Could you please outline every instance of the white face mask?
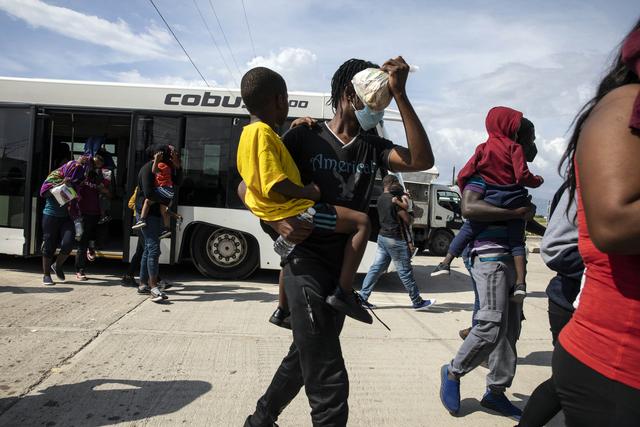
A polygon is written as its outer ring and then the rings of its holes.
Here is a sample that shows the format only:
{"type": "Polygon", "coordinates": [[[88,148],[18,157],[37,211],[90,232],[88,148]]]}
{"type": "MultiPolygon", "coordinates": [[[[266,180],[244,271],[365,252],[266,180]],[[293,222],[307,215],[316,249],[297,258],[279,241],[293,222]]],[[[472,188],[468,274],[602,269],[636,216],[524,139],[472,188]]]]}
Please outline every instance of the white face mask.
{"type": "Polygon", "coordinates": [[[355,105],[351,102],[352,107],[354,111],[356,118],[362,129],[366,131],[374,128],[383,118],[384,114],[384,110],[380,111],[375,111],[365,104],[364,108],[361,110],[356,109],[355,105]]]}

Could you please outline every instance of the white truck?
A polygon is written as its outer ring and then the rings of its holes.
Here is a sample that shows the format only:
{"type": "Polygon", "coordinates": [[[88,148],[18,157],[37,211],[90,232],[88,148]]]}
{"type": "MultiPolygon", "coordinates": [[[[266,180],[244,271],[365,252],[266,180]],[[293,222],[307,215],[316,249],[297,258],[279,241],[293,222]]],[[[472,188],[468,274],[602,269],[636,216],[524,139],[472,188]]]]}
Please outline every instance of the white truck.
{"type": "Polygon", "coordinates": [[[450,186],[432,182],[440,175],[435,167],[428,171],[408,173],[402,173],[402,179],[405,187],[411,194],[413,201],[414,219],[413,230],[416,247],[422,250],[428,250],[432,255],[444,256],[447,252],[449,245],[463,223],[461,212],[461,197],[457,186],[450,186]]]}

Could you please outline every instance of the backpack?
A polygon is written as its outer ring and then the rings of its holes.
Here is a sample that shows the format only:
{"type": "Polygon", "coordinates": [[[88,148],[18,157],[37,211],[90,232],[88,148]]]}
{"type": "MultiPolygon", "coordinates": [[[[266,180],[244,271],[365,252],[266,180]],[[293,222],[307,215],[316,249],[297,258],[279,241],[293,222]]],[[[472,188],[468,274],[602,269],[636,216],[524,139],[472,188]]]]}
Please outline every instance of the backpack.
{"type": "Polygon", "coordinates": [[[138,189],[138,187],[136,186],[132,195],[129,200],[127,205],[129,209],[130,209],[135,212],[135,203],[137,195],[138,189]]]}

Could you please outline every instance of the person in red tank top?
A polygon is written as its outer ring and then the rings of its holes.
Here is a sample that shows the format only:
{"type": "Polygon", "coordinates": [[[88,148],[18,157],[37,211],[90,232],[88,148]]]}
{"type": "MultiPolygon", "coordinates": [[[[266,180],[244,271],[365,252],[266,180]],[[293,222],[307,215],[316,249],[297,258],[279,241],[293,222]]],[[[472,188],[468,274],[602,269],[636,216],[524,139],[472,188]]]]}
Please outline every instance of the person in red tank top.
{"type": "Polygon", "coordinates": [[[640,154],[640,20],[626,38],[621,51],[609,73],[599,85],[596,96],[587,104],[582,114],[577,118],[574,132],[563,158],[567,163],[567,179],[571,195],[576,194],[578,209],[579,250],[586,268],[584,285],[575,314],[561,332],[553,356],[553,383],[563,409],[567,426],[594,427],[611,426],[620,427],[640,425],[640,171],[637,165],[640,154]]]}

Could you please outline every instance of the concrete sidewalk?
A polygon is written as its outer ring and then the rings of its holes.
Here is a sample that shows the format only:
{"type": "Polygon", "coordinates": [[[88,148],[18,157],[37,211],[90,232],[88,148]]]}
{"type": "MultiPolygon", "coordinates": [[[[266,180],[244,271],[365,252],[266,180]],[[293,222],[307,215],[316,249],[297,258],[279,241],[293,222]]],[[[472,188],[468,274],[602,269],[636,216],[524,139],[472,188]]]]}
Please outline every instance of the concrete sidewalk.
{"type": "MultiPolygon", "coordinates": [[[[218,282],[205,280],[188,266],[162,267],[163,276],[181,283],[171,291],[169,303],[158,305],[119,283],[122,266],[100,260],[89,282],[75,283],[69,262],[67,282],[48,288],[40,284],[39,260],[0,258],[2,278],[0,289],[0,425],[97,426],[114,424],[156,426],[240,426],[269,382],[291,341],[289,333],[266,322],[277,302],[277,272],[261,272],[246,282],[218,282]]],[[[439,367],[451,359],[461,342],[457,332],[470,323],[473,296],[465,269],[457,261],[450,277],[431,279],[428,274],[440,259],[420,255],[415,258],[415,272],[424,297],[437,298],[438,304],[430,312],[415,312],[409,308],[409,298],[394,273],[382,277],[370,300],[381,307],[376,311],[391,328],[390,333],[377,322],[370,326],[348,319],[342,335],[343,350],[350,377],[350,426],[513,426],[515,422],[485,411],[478,403],[484,391],[485,368],[479,368],[463,379],[461,417],[451,417],[439,402],[439,367]]],[[[525,303],[526,320],[518,347],[520,355],[519,370],[509,395],[521,408],[534,388],[550,375],[551,341],[548,325],[544,289],[552,274],[534,254],[529,265],[529,296],[525,303]]],[[[306,395],[301,392],[278,420],[280,426],[311,426],[306,395]]],[[[549,425],[561,425],[559,419],[549,425]]]]}

